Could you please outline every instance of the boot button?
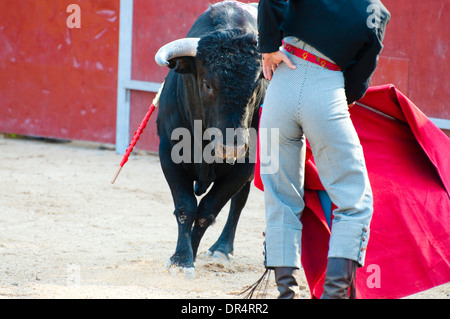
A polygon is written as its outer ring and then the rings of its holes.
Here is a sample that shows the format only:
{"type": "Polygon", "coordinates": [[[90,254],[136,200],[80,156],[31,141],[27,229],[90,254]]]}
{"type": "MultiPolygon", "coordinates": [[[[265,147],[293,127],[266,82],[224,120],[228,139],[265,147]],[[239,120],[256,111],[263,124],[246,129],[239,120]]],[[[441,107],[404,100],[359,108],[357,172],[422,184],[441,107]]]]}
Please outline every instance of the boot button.
{"type": "Polygon", "coordinates": [[[366,228],[365,226],[363,230],[365,231],[363,232],[365,232],[369,231],[368,230],[367,226],[366,228]]]}
{"type": "Polygon", "coordinates": [[[366,237],[364,235],[362,238],[363,243],[366,239],[366,237]]]}

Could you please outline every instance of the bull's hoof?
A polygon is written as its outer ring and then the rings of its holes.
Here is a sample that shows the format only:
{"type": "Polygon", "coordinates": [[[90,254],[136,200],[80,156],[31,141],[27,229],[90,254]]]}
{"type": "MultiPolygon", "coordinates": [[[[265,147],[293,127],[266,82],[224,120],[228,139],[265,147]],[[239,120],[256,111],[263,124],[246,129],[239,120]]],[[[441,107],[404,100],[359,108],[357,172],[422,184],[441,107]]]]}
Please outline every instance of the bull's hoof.
{"type": "Polygon", "coordinates": [[[211,252],[213,251],[209,250],[205,253],[205,255],[214,259],[216,259],[220,261],[228,261],[230,260],[229,255],[222,252],[218,251],[211,252]]]}
{"type": "Polygon", "coordinates": [[[192,265],[192,267],[184,267],[177,265],[173,263],[172,259],[170,259],[167,264],[166,268],[171,276],[174,276],[181,272],[183,272],[185,279],[194,279],[195,277],[195,269],[192,265]]]}
{"type": "Polygon", "coordinates": [[[183,268],[183,271],[185,279],[187,279],[192,280],[190,279],[195,279],[196,271],[195,273],[195,269],[194,267],[191,267],[187,268],[183,268]]]}
{"type": "Polygon", "coordinates": [[[214,245],[209,248],[206,254],[214,259],[230,261],[230,255],[233,255],[233,246],[228,243],[228,241],[221,240],[219,239],[214,245]]]}
{"type": "Polygon", "coordinates": [[[184,278],[190,280],[195,279],[195,276],[196,272],[194,267],[185,267],[187,268],[173,266],[169,266],[168,268],[167,266],[168,271],[171,276],[176,276],[178,273],[183,272],[184,276],[184,278]]]}

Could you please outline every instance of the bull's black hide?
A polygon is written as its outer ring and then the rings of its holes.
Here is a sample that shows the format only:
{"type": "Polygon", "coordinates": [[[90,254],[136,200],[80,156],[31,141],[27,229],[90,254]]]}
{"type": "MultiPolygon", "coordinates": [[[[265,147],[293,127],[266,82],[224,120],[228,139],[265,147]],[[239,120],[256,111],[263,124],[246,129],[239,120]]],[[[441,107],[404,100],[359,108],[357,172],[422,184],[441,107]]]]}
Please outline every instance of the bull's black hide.
{"type": "Polygon", "coordinates": [[[241,212],[247,200],[254,171],[254,157],[250,153],[255,151],[256,135],[259,119],[259,109],[268,83],[262,78],[261,57],[257,49],[257,38],[256,9],[248,5],[227,1],[213,5],[198,18],[187,35],[187,42],[195,38],[197,42],[188,50],[176,53],[169,52],[163,64],[171,68],[165,80],[164,88],[161,93],[157,125],[160,140],[159,151],[161,166],[172,193],[175,209],[174,214],[178,224],[178,239],[176,249],[169,262],[170,267],[193,268],[196,254],[202,237],[226,203],[231,199],[229,217],[221,235],[217,241],[209,250],[212,254],[219,252],[227,256],[233,252],[233,245],[236,229],[241,212]],[[209,128],[213,128],[224,134],[221,138],[216,135],[210,139],[205,138],[204,132],[209,128]],[[244,132],[234,136],[230,145],[226,132],[227,128],[244,132]],[[216,160],[206,160],[204,150],[209,145],[214,145],[214,149],[208,153],[216,160]]]}

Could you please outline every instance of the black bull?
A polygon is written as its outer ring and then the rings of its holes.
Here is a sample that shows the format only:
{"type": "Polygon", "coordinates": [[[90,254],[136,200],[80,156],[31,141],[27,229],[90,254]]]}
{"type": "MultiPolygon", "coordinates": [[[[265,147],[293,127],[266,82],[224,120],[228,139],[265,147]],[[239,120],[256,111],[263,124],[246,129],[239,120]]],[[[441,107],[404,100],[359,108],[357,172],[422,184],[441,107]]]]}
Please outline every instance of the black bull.
{"type": "Polygon", "coordinates": [[[233,2],[223,2],[211,6],[197,19],[185,38],[170,43],[160,49],[155,58],[157,62],[170,68],[161,94],[157,123],[158,134],[160,139],[159,154],[161,165],[172,194],[175,208],[174,214],[178,224],[178,238],[176,250],[169,262],[169,266],[193,270],[195,257],[202,237],[226,203],[231,199],[229,215],[225,226],[218,240],[208,251],[212,254],[222,253],[227,256],[232,253],[235,234],[241,212],[247,200],[254,173],[254,162],[250,153],[256,140],[249,131],[256,132],[259,121],[259,110],[268,83],[262,78],[261,57],[257,49],[257,35],[256,10],[254,6],[233,2]],[[205,132],[213,128],[224,135],[214,135],[210,140],[204,139],[205,132]],[[216,160],[208,162],[204,156],[206,147],[211,144],[215,146],[209,154],[216,160]],[[243,134],[234,134],[230,144],[229,134],[225,139],[227,128],[243,134]],[[196,197],[205,194],[198,202],[196,197]]]}

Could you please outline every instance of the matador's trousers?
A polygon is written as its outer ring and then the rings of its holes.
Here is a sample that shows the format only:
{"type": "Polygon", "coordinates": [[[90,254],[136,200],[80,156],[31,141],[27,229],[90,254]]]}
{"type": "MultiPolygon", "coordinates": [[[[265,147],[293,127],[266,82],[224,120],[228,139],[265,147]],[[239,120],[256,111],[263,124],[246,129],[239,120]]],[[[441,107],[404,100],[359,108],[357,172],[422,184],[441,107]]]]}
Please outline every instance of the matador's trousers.
{"type": "MultiPolygon", "coordinates": [[[[266,267],[293,267],[300,268],[301,241],[302,229],[301,216],[305,205],[303,200],[306,138],[309,142],[321,181],[331,200],[337,207],[334,211],[329,246],[328,257],[341,257],[351,259],[364,266],[366,248],[369,238],[369,227],[373,211],[373,200],[362,148],[358,137],[350,118],[344,87],[344,77],[342,72],[329,70],[285,52],[297,68],[293,71],[285,63],[281,63],[276,70],[266,93],[260,124],[260,128],[272,136],[279,136],[275,140],[270,138],[260,139],[261,151],[261,176],[264,187],[266,214],[265,249],[266,267]],[[278,152],[264,152],[264,150],[273,150],[278,148],[278,152]]],[[[303,49],[323,58],[330,60],[313,48],[296,38],[288,37],[285,42],[303,49]]]]}

